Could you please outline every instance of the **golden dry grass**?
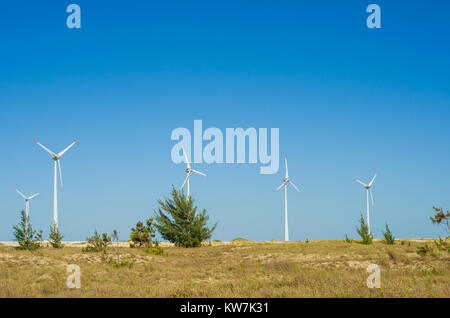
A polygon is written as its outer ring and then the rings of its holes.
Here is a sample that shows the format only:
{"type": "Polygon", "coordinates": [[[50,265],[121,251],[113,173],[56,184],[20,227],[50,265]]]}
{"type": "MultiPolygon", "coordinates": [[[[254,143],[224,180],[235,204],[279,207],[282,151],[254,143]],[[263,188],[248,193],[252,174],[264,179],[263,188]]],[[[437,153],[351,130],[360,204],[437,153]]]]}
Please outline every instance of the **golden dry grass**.
{"type": "MultiPolygon", "coordinates": [[[[450,297],[450,260],[448,251],[436,251],[434,255],[418,256],[415,247],[426,243],[419,240],[406,240],[404,246],[398,242],[393,247],[377,242],[370,246],[339,241],[281,242],[256,242],[237,240],[227,244],[219,242],[196,249],[165,247],[169,256],[156,256],[147,254],[142,250],[120,247],[121,260],[135,263],[132,267],[117,268],[103,259],[101,253],[82,253],[80,246],[68,246],[60,250],[45,248],[33,252],[17,250],[9,246],[0,246],[0,297],[450,297]],[[69,264],[78,264],[81,269],[81,289],[70,289],[66,287],[67,272],[65,267],[69,264]],[[381,267],[381,289],[370,289],[365,285],[368,274],[365,269],[371,262],[381,267]]],[[[109,254],[114,256],[114,250],[110,248],[109,254]]]]}

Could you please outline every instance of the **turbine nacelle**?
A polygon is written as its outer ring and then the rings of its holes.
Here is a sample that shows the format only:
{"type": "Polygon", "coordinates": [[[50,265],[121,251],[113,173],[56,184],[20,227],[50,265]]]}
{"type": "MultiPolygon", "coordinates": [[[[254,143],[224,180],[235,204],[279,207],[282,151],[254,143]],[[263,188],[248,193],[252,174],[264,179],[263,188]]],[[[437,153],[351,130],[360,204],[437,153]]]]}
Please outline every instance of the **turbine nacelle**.
{"type": "Polygon", "coordinates": [[[289,177],[288,173],[288,169],[287,158],[285,155],[285,169],[286,169],[285,173],[285,177],[283,180],[282,184],[277,188],[273,191],[276,192],[280,190],[280,189],[284,187],[285,193],[284,192],[285,198],[285,215],[284,234],[284,239],[285,241],[289,241],[288,221],[287,204],[287,187],[289,183],[299,194],[301,192],[300,191],[297,187],[292,181],[289,177]]]}
{"type": "Polygon", "coordinates": [[[13,189],[27,202],[28,202],[32,199],[39,195],[40,193],[40,192],[33,195],[29,197],[26,196],[16,188],[17,189],[13,189]]]}
{"type": "Polygon", "coordinates": [[[367,184],[358,179],[354,179],[354,180],[362,185],[365,189],[370,190],[378,173],[376,173],[372,179],[369,183],[370,184],[367,184]]]}
{"type": "Polygon", "coordinates": [[[367,215],[366,217],[369,235],[371,233],[370,226],[370,216],[369,199],[369,195],[372,202],[372,206],[374,206],[374,201],[373,196],[372,189],[371,189],[375,179],[377,176],[377,172],[372,179],[369,183],[370,184],[366,184],[358,179],[353,179],[357,182],[363,186],[366,190],[366,206],[367,212],[366,210],[367,215]]]}
{"type": "Polygon", "coordinates": [[[201,175],[207,178],[209,177],[205,174],[197,170],[193,169],[192,169],[185,150],[182,143],[181,142],[181,146],[184,154],[185,160],[187,167],[185,170],[186,174],[186,177],[182,185],[179,190],[181,193],[181,191],[187,182],[187,195],[189,198],[190,192],[189,180],[191,174],[194,173],[201,175]]]}

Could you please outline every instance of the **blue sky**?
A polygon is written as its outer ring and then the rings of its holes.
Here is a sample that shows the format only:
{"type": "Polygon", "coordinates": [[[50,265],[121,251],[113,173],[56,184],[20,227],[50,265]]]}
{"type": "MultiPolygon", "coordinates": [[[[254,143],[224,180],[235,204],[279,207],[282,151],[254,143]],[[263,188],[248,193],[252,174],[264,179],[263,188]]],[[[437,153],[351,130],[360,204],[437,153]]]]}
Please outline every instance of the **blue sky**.
{"type": "MultiPolygon", "coordinates": [[[[382,29],[370,30],[365,26],[367,1],[209,1],[131,1],[116,3],[108,1],[75,1],[82,9],[82,29],[74,30],[66,28],[66,6],[73,2],[57,1],[34,2],[16,1],[2,4],[0,19],[0,170],[0,240],[12,240],[12,225],[17,223],[24,201],[12,190],[17,187],[27,194],[43,193],[31,202],[31,221],[35,229],[44,229],[46,238],[52,219],[53,172],[51,158],[34,143],[34,138],[55,151],[60,151],[78,137],[80,142],[62,158],[64,191],[59,198],[59,223],[66,240],[83,240],[96,229],[103,232],[118,229],[123,240],[128,239],[130,228],[139,220],[152,215],[158,198],[168,195],[172,184],[179,186],[183,182],[185,166],[172,163],[170,133],[177,127],[193,128],[193,120],[202,119],[204,128],[280,128],[280,157],[288,155],[290,175],[304,193],[288,192],[290,240],[319,239],[344,239],[345,233],[356,239],[355,226],[365,204],[365,192],[352,178],[368,181],[377,170],[379,175],[374,185],[375,208],[371,214],[372,231],[378,238],[387,221],[397,238],[436,237],[447,233],[429,221],[433,204],[450,209],[450,146],[450,84],[449,3],[441,1],[375,1],[381,7],[382,29]]],[[[212,239],[227,240],[240,237],[256,240],[283,239],[283,194],[272,192],[282,181],[284,164],[276,175],[259,175],[259,165],[198,164],[193,167],[210,174],[210,179],[192,176],[191,192],[200,208],[206,208],[212,222],[219,222],[212,239]]]]}

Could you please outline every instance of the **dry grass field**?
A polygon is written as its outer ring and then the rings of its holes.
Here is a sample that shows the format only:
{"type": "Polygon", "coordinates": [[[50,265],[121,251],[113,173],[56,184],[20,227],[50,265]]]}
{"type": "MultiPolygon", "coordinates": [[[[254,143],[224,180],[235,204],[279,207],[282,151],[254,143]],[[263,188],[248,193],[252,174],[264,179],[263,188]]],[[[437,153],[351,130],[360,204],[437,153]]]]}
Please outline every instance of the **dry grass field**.
{"type": "MultiPolygon", "coordinates": [[[[119,248],[121,260],[131,262],[132,266],[117,267],[105,260],[101,253],[82,253],[81,244],[68,244],[63,249],[43,248],[34,252],[18,250],[4,244],[0,246],[0,297],[450,297],[450,253],[435,249],[434,254],[422,256],[416,253],[416,246],[434,245],[431,240],[405,240],[390,246],[377,241],[368,246],[356,243],[346,243],[341,241],[279,242],[252,242],[244,240],[237,240],[230,242],[215,242],[200,248],[188,249],[163,245],[168,256],[151,255],[140,249],[130,249],[125,243],[119,248]],[[81,269],[81,289],[70,289],[65,285],[68,274],[65,267],[69,264],[78,264],[81,269]],[[381,267],[381,289],[369,289],[366,285],[367,277],[371,274],[366,272],[367,265],[374,263],[381,267]]],[[[109,248],[108,256],[115,256],[113,248],[109,248]]]]}

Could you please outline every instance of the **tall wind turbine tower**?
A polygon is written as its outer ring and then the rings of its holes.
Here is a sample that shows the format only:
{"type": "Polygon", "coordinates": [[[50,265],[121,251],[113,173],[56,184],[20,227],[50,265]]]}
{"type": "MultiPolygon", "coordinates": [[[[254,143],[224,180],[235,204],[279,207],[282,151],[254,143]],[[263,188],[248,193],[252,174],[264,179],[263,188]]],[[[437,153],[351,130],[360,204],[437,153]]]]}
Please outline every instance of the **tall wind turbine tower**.
{"type": "Polygon", "coordinates": [[[61,191],[63,191],[63,186],[60,160],[64,153],[68,151],[78,140],[79,139],[77,139],[65,149],[59,153],[57,154],[53,152],[35,140],[34,141],[41,147],[49,153],[54,161],[54,189],[53,212],[53,223],[56,228],[58,228],[58,208],[57,187],[57,183],[58,167],[59,169],[60,180],[61,186],[61,191]]]}
{"type": "Polygon", "coordinates": [[[357,179],[354,179],[354,180],[362,185],[366,190],[366,219],[367,221],[369,234],[371,234],[370,225],[370,219],[369,200],[369,192],[372,202],[372,208],[374,205],[374,201],[373,197],[372,188],[371,190],[374,181],[377,176],[377,173],[376,173],[373,178],[370,182],[369,184],[366,184],[361,181],[357,179]]]}
{"type": "Polygon", "coordinates": [[[187,183],[187,199],[189,199],[190,193],[190,177],[191,173],[195,173],[203,176],[208,178],[209,177],[205,174],[199,171],[192,169],[185,150],[182,144],[181,145],[184,154],[186,165],[187,163],[187,168],[185,171],[187,175],[181,187],[180,186],[180,191],[181,191],[186,183],[187,183]]]}
{"type": "Polygon", "coordinates": [[[285,241],[289,241],[288,225],[288,218],[287,197],[287,185],[289,184],[299,193],[301,192],[288,176],[288,168],[287,159],[285,155],[285,162],[286,172],[285,177],[282,184],[276,189],[273,191],[276,192],[279,190],[283,187],[284,187],[285,207],[285,220],[284,239],[285,241]]]}
{"type": "Polygon", "coordinates": [[[25,212],[26,216],[26,225],[25,227],[28,232],[28,228],[29,210],[29,201],[39,195],[41,193],[37,193],[29,197],[27,197],[17,189],[14,190],[17,192],[24,200],[25,198],[26,206],[25,212]]]}

